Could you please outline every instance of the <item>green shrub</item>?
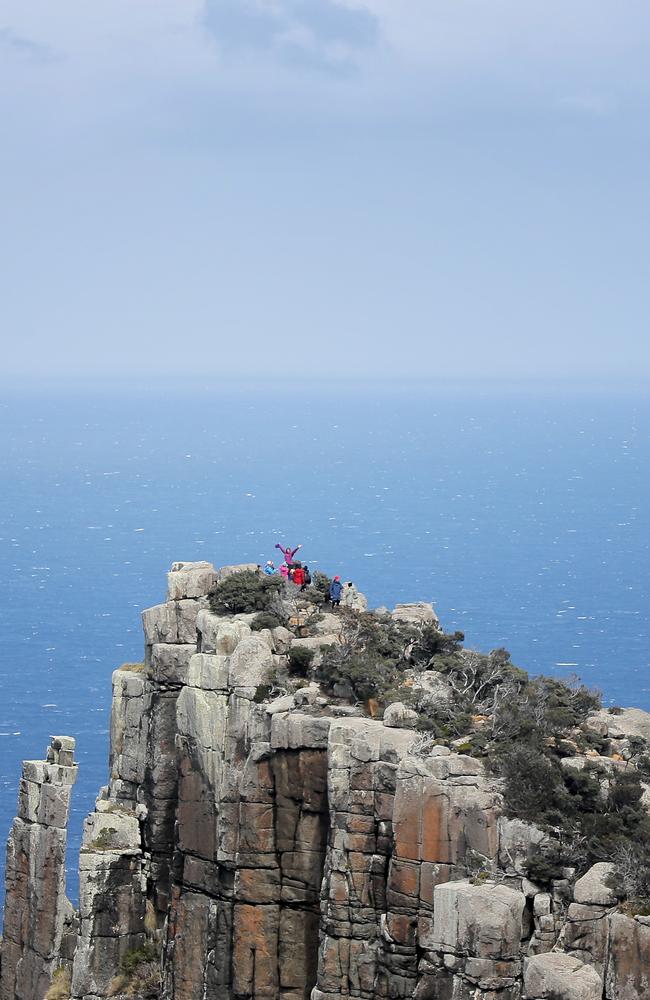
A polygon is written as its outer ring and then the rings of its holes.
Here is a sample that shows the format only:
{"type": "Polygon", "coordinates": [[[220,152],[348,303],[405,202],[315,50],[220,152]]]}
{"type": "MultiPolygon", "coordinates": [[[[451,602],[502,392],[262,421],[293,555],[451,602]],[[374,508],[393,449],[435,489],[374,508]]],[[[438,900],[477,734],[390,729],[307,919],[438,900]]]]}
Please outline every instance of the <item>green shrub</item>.
{"type": "Polygon", "coordinates": [[[303,594],[314,592],[317,597],[316,603],[323,604],[329,601],[329,596],[331,581],[330,577],[322,571],[316,571],[312,576],[312,584],[303,594]]]}
{"type": "Polygon", "coordinates": [[[127,976],[131,976],[141,964],[158,960],[158,953],[156,947],[152,944],[148,943],[139,948],[128,951],[123,957],[120,964],[121,971],[127,976]]]}
{"type": "Polygon", "coordinates": [[[250,624],[251,629],[254,631],[260,631],[264,629],[272,629],[285,624],[284,622],[276,613],[269,611],[262,611],[257,614],[250,624]]]}
{"type": "Polygon", "coordinates": [[[152,944],[146,944],[141,948],[129,951],[122,959],[120,967],[120,973],[114,978],[109,986],[108,997],[122,995],[139,1000],[158,1000],[160,993],[161,981],[158,952],[152,944]]]}
{"type": "Polygon", "coordinates": [[[211,611],[222,615],[269,611],[273,601],[281,595],[284,589],[284,581],[278,577],[261,575],[254,571],[247,570],[233,574],[218,584],[209,596],[211,611]]]}
{"type": "Polygon", "coordinates": [[[526,875],[532,881],[546,886],[551,880],[561,878],[565,865],[562,859],[559,845],[555,843],[545,847],[531,855],[526,864],[526,875]]]}
{"type": "Polygon", "coordinates": [[[301,677],[306,677],[315,655],[315,650],[306,647],[296,646],[291,646],[288,654],[289,674],[301,677]]]}

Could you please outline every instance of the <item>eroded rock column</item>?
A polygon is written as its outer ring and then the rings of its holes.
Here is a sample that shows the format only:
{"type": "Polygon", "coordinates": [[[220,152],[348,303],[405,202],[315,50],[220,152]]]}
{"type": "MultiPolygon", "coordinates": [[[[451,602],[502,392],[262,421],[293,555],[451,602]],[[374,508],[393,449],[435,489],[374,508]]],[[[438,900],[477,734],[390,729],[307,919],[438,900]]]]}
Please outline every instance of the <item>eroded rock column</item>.
{"type": "Polygon", "coordinates": [[[66,923],[72,908],[65,895],[67,826],[72,788],[77,778],[77,766],[74,762],[74,738],[62,736],[53,738],[45,761],[24,761],[19,791],[17,816],[14,820],[7,847],[6,886],[0,989],[1,1000],[34,1000],[45,995],[59,960],[66,923]]]}

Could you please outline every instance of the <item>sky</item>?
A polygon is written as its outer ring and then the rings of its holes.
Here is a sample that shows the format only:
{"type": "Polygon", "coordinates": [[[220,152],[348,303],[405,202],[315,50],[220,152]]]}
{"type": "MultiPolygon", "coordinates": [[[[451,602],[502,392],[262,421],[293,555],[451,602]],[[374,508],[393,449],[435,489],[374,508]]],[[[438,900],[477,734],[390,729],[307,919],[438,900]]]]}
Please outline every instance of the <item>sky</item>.
{"type": "Polygon", "coordinates": [[[650,5],[644,0],[97,0],[0,0],[0,301],[2,312],[1,377],[272,377],[645,379],[650,376],[649,297],[650,5]]]}

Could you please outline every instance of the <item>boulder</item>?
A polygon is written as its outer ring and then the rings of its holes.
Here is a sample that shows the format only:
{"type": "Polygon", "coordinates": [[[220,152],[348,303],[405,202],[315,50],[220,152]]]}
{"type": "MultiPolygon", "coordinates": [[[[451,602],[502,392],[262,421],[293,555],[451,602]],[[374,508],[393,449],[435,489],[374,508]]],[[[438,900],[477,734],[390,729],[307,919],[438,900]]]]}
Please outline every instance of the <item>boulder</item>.
{"type": "Polygon", "coordinates": [[[617,869],[613,864],[602,862],[593,865],[581,878],[576,881],[574,889],[574,902],[581,904],[607,906],[615,905],[617,901],[617,896],[608,884],[617,869]]]}
{"type": "Polygon", "coordinates": [[[625,708],[620,713],[611,714],[604,709],[590,716],[589,723],[601,733],[605,725],[607,730],[606,735],[613,739],[619,739],[632,736],[642,737],[650,742],[650,713],[637,708],[625,708]]]}
{"type": "Polygon", "coordinates": [[[524,965],[524,1000],[601,1000],[603,993],[603,982],[595,969],[568,955],[557,953],[547,953],[527,959],[524,965]]]}
{"type": "Polygon", "coordinates": [[[408,708],[401,702],[394,702],[385,709],[383,717],[383,725],[390,728],[413,729],[417,726],[419,716],[417,712],[408,708]]]}
{"type": "Polygon", "coordinates": [[[434,670],[428,670],[418,673],[414,673],[412,678],[413,682],[413,690],[426,696],[426,700],[433,705],[445,705],[451,703],[454,698],[454,692],[449,682],[441,672],[434,670]]]}
{"type": "Polygon", "coordinates": [[[432,624],[439,627],[439,619],[435,612],[431,603],[425,602],[416,602],[414,603],[407,603],[397,604],[392,613],[392,618],[397,621],[412,624],[432,624]]]}
{"type": "Polygon", "coordinates": [[[514,959],[519,955],[523,930],[522,919],[525,906],[525,898],[523,894],[507,886],[493,883],[473,885],[468,881],[455,881],[437,885],[434,890],[433,949],[438,951],[484,958],[501,960],[514,959]]]}
{"type": "Polygon", "coordinates": [[[219,569],[217,574],[218,582],[222,582],[229,577],[237,573],[244,572],[258,572],[258,564],[248,563],[223,566],[219,569]]]}
{"type": "Polygon", "coordinates": [[[167,601],[176,601],[191,598],[199,598],[207,596],[214,587],[217,580],[217,574],[214,566],[208,562],[202,561],[198,562],[174,562],[167,576],[167,601]]]}

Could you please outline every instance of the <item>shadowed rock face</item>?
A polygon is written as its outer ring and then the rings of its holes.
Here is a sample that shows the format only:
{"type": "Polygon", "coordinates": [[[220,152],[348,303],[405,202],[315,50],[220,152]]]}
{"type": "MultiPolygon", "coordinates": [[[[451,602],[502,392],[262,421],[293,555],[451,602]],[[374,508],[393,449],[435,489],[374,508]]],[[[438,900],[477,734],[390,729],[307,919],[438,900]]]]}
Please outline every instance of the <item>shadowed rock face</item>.
{"type": "MultiPolygon", "coordinates": [[[[208,611],[207,593],[216,580],[252,566],[227,567],[217,573],[209,563],[176,563],[168,577],[168,601],[144,612],[145,669],[114,672],[109,782],[86,821],[80,860],[80,911],[73,915],[64,895],[66,823],[75,772],[69,740],[54,741],[47,762],[25,762],[17,815],[9,842],[0,1000],[43,1000],[56,965],[69,966],[73,1000],[96,1000],[117,994],[119,969],[141,948],[153,949],[160,957],[160,1000],[376,1000],[638,1000],[650,996],[650,925],[622,914],[609,883],[610,865],[597,864],[580,879],[557,879],[543,890],[523,876],[525,860],[543,844],[545,834],[520,820],[502,817],[499,790],[476,759],[423,743],[405,706],[396,706],[383,722],[364,717],[359,708],[329,704],[315,685],[263,702],[255,700],[295,639],[286,628],[252,634],[249,615],[221,618],[208,611]],[[485,876],[470,877],[479,858],[485,876]]],[[[398,606],[397,620],[436,623],[430,604],[398,606]]],[[[323,643],[337,642],[338,616],[328,614],[320,625],[323,643]]],[[[425,672],[413,684],[436,690],[443,700],[454,696],[425,672]]],[[[622,719],[639,730],[650,723],[637,712],[622,719]]],[[[610,720],[598,717],[593,724],[606,728],[610,720]]],[[[319,639],[297,640],[318,648],[319,639]]]]}
{"type": "Polygon", "coordinates": [[[77,766],[73,761],[75,741],[69,737],[54,737],[48,750],[46,761],[24,761],[18,801],[18,815],[14,821],[7,846],[6,890],[0,983],[0,997],[4,1000],[29,1000],[44,996],[64,947],[64,936],[71,908],[65,894],[65,863],[68,813],[72,788],[77,776],[77,766]]]}

